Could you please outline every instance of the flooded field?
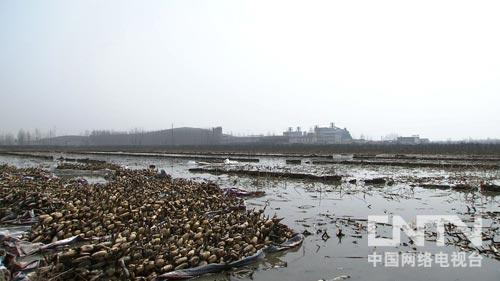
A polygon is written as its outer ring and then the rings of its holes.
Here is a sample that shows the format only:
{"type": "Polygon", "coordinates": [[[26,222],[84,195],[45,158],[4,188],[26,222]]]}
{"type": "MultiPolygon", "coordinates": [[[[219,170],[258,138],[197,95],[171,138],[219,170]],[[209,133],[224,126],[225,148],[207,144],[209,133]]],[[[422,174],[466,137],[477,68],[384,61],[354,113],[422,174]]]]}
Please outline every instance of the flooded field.
{"type": "MultiPolygon", "coordinates": [[[[327,160],[310,157],[292,157],[300,160],[301,164],[287,164],[286,157],[249,156],[250,161],[245,161],[245,157],[223,161],[220,156],[213,159],[198,155],[188,155],[164,157],[156,155],[112,155],[62,153],[44,154],[55,157],[102,160],[132,169],[144,169],[154,165],[156,169],[163,170],[174,177],[192,179],[198,181],[213,181],[223,188],[236,187],[250,192],[261,191],[263,196],[245,198],[247,209],[265,209],[266,214],[284,218],[282,222],[306,237],[300,248],[266,256],[264,260],[240,269],[201,277],[196,280],[371,280],[498,280],[500,273],[500,258],[498,254],[500,239],[500,189],[495,191],[500,184],[500,160],[491,157],[486,159],[402,159],[370,158],[368,163],[354,163],[356,159],[327,160]],[[447,230],[444,247],[436,244],[435,227],[428,230],[424,247],[416,247],[404,233],[401,242],[397,247],[374,247],[368,245],[367,222],[368,215],[381,215],[400,216],[411,225],[417,215],[456,215],[469,225],[478,216],[482,216],[483,242],[482,247],[473,247],[459,235],[447,230]],[[417,255],[424,252],[430,253],[432,260],[444,254],[451,256],[458,252],[465,252],[468,258],[471,254],[478,254],[481,263],[479,267],[470,266],[468,259],[466,266],[443,266],[434,262],[429,266],[407,265],[385,266],[387,253],[396,253],[400,259],[403,253],[417,255]],[[286,176],[304,174],[319,176],[340,176],[337,181],[316,181],[286,176]],[[375,252],[382,255],[382,261],[375,266],[367,258],[375,252]],[[383,160],[396,164],[382,165],[383,160]],[[429,165],[439,163],[443,165],[429,165]]],[[[42,167],[53,172],[60,177],[82,177],[94,183],[105,183],[106,171],[84,171],[57,169],[58,162],[41,157],[24,157],[13,155],[0,155],[0,164],[8,164],[20,167],[42,167]]],[[[377,231],[385,237],[392,237],[392,230],[387,226],[380,226],[377,231]]]]}

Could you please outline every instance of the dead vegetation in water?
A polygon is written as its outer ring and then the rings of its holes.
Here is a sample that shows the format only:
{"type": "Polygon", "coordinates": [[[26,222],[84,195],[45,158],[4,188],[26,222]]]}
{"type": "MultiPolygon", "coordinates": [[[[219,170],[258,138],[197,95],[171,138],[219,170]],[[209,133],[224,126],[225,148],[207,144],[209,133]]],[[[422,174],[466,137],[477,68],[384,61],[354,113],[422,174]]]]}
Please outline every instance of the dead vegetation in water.
{"type": "MultiPolygon", "coordinates": [[[[491,226],[483,226],[481,236],[483,243],[478,247],[472,244],[468,237],[464,234],[462,229],[451,223],[444,224],[445,241],[445,245],[457,247],[462,251],[469,252],[475,252],[480,254],[500,261],[500,239],[498,239],[500,232],[499,228],[500,222],[500,212],[485,212],[481,214],[483,218],[491,220],[491,226]]],[[[319,223],[317,228],[314,232],[308,231],[309,224],[302,224],[307,226],[303,232],[304,236],[316,235],[325,241],[331,238],[325,230],[320,225],[331,224],[335,225],[337,238],[340,243],[345,236],[351,237],[354,241],[362,239],[367,236],[369,227],[367,218],[358,218],[347,216],[336,216],[332,214],[320,214],[321,217],[325,218],[326,223],[319,223]]],[[[410,237],[407,242],[402,242],[396,247],[401,247],[402,251],[414,252],[419,250],[410,237]]],[[[393,224],[389,223],[376,223],[375,226],[379,235],[385,231],[391,236],[393,224]]],[[[426,228],[425,235],[425,241],[432,242],[436,241],[438,234],[436,230],[426,228]]],[[[472,224],[475,213],[469,213],[464,220],[472,224]]],[[[410,226],[415,232],[417,229],[415,223],[410,221],[410,226]]],[[[348,257],[351,258],[359,258],[357,257],[348,257]]]]}

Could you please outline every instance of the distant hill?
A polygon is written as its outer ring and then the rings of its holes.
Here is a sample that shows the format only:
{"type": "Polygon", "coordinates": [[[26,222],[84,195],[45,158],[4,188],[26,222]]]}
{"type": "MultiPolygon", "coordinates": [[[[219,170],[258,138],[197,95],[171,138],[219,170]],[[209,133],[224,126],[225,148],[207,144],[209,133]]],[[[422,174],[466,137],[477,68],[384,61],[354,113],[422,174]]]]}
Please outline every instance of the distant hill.
{"type": "Polygon", "coordinates": [[[88,136],[62,136],[40,140],[35,144],[44,145],[71,146],[83,146],[122,145],[208,145],[219,144],[222,140],[223,136],[221,127],[209,129],[183,127],[179,128],[169,129],[157,131],[125,133],[106,131],[94,131],[88,136]]]}
{"type": "Polygon", "coordinates": [[[78,136],[71,135],[67,136],[60,136],[52,138],[49,138],[43,139],[37,142],[35,142],[35,144],[42,145],[47,145],[68,146],[80,146],[89,145],[89,138],[86,136],[78,136]]]}

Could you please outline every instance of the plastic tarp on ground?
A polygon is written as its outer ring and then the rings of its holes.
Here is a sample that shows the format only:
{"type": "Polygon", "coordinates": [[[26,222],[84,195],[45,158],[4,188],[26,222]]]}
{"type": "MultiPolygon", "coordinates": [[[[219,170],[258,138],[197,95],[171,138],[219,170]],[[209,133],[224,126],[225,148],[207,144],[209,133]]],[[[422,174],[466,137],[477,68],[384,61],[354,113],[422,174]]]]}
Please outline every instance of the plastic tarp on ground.
{"type": "Polygon", "coordinates": [[[39,267],[40,261],[43,257],[41,255],[37,255],[40,251],[53,249],[62,246],[76,243],[88,240],[79,236],[75,236],[52,243],[48,244],[38,243],[33,243],[19,239],[23,233],[30,228],[27,226],[16,226],[12,227],[0,229],[0,250],[5,251],[5,257],[0,254],[0,281],[29,281],[29,278],[25,274],[34,270],[39,267]],[[6,262],[7,255],[11,257],[10,262],[6,262]],[[24,261],[17,261],[18,258],[24,261]]]}

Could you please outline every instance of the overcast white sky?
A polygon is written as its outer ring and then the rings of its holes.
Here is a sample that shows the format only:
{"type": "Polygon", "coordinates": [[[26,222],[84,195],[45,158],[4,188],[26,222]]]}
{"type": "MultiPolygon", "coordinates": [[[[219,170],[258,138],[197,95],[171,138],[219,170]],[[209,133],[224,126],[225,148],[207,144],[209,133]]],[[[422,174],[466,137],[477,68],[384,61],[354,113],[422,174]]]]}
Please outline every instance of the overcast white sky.
{"type": "Polygon", "coordinates": [[[126,130],[137,127],[149,130],[183,126],[204,127],[223,126],[225,132],[242,133],[280,133],[289,126],[301,126],[306,129],[316,124],[325,125],[332,121],[341,127],[347,127],[356,138],[362,134],[376,138],[391,133],[405,135],[416,134],[433,139],[451,139],[500,137],[500,1],[180,1],[33,1],[1,0],[0,5],[0,132],[56,127],[58,134],[78,133],[92,128],[126,130]]]}

